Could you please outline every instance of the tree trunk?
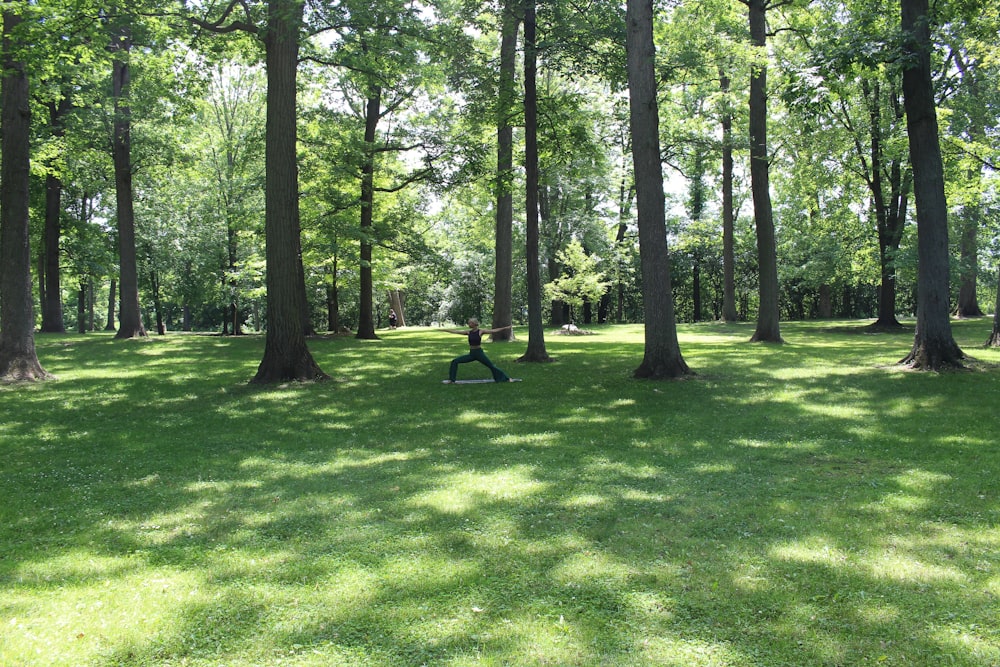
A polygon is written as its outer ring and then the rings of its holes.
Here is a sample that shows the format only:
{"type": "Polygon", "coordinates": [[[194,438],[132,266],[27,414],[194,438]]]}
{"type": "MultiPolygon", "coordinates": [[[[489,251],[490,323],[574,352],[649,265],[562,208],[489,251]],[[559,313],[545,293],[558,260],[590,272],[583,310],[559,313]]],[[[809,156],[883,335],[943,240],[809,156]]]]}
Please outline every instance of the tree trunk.
{"type": "Polygon", "coordinates": [[[373,300],[372,247],[373,206],[374,200],[374,145],[377,127],[381,111],[381,90],[376,87],[367,101],[366,110],[364,163],[362,167],[361,198],[360,283],[360,297],[358,330],[356,335],[357,339],[377,340],[379,336],[375,333],[373,300]]]}
{"type": "Polygon", "coordinates": [[[95,292],[93,276],[87,276],[87,331],[95,331],[95,292]]]}
{"type": "Polygon", "coordinates": [[[115,331],[115,317],[117,302],[116,298],[117,288],[117,282],[115,278],[111,276],[109,284],[109,292],[106,324],[105,331],[115,331]]]}
{"type": "Polygon", "coordinates": [[[985,345],[987,347],[1000,347],[1000,271],[998,271],[998,279],[996,303],[994,308],[993,325],[992,332],[985,345]]]}
{"type": "Polygon", "coordinates": [[[388,297],[390,306],[395,312],[397,316],[397,327],[406,327],[405,318],[405,311],[404,306],[405,300],[403,295],[400,290],[389,290],[388,297]]]}
{"type": "MultiPolygon", "coordinates": [[[[502,13],[499,83],[497,106],[497,164],[496,189],[494,302],[491,328],[502,328],[512,324],[513,242],[513,123],[517,45],[517,38],[520,21],[520,0],[506,0],[502,13]]],[[[515,341],[514,329],[505,329],[491,335],[491,341],[515,341]]]]}
{"type": "MultiPolygon", "coordinates": [[[[41,313],[42,317],[41,332],[65,333],[63,314],[60,274],[60,249],[62,180],[54,169],[46,177],[45,225],[43,236],[43,274],[44,294],[40,294],[41,313]]],[[[62,119],[71,106],[68,100],[63,100],[61,103],[48,103],[50,128],[54,137],[62,137],[64,133],[62,119]]]]}
{"type": "Polygon", "coordinates": [[[918,241],[918,291],[916,332],[912,350],[901,362],[913,368],[935,370],[948,366],[960,366],[964,355],[954,340],[950,325],[948,224],[943,172],[930,62],[931,41],[928,20],[928,0],[903,0],[901,4],[901,23],[908,57],[904,57],[903,88],[911,160],[913,171],[918,241]]]}
{"type": "Polygon", "coordinates": [[[162,310],[162,304],[160,292],[160,286],[158,274],[155,269],[150,271],[150,282],[152,293],[155,319],[156,323],[157,334],[163,336],[166,332],[162,310]]]}
{"type": "Polygon", "coordinates": [[[231,332],[234,336],[243,334],[239,303],[239,285],[236,276],[238,260],[238,234],[227,210],[227,261],[229,277],[226,281],[226,285],[229,291],[230,298],[228,306],[228,319],[231,326],[231,332]]]}
{"type": "Polygon", "coordinates": [[[119,252],[119,284],[120,298],[119,327],[115,337],[121,339],[143,337],[147,335],[141,319],[138,285],[138,271],[136,251],[135,222],[132,181],[130,108],[128,102],[130,83],[130,67],[127,59],[131,44],[131,30],[126,25],[114,39],[111,48],[113,55],[113,94],[115,110],[113,128],[113,159],[115,179],[119,252]]]}
{"type": "Polygon", "coordinates": [[[626,40],[633,161],[636,184],[643,302],[645,310],[645,345],[643,362],[634,372],[636,378],[665,379],[688,375],[690,371],[682,357],[677,338],[666,231],[662,171],[660,153],[656,81],[654,69],[653,14],[652,0],[627,0],[627,33],[626,40]]]}
{"type": "Polygon", "coordinates": [[[265,240],[267,301],[266,306],[267,327],[264,355],[252,383],[270,383],[294,380],[322,380],[328,377],[315,362],[308,348],[303,327],[303,291],[300,277],[298,181],[296,147],[296,82],[299,32],[304,5],[297,0],[272,0],[268,6],[268,29],[265,41],[267,77],[265,151],[265,240]]]}
{"type": "MultiPolygon", "coordinates": [[[[977,164],[968,171],[969,181],[975,184],[967,190],[976,198],[965,205],[966,217],[963,221],[960,243],[960,262],[961,270],[957,312],[958,317],[981,317],[983,313],[978,303],[978,273],[979,269],[978,242],[979,229],[982,222],[982,167],[977,164]]],[[[978,69],[965,59],[958,50],[953,50],[954,60],[969,91],[969,95],[977,106],[984,103],[978,69]]],[[[968,133],[974,142],[985,145],[989,142],[985,125],[980,115],[973,112],[968,133]]]]}
{"type": "Polygon", "coordinates": [[[29,83],[24,66],[13,54],[22,50],[12,35],[20,26],[23,17],[6,2],[3,12],[2,60],[3,70],[0,88],[0,211],[0,333],[0,381],[31,381],[47,379],[51,376],[43,369],[37,357],[34,339],[34,321],[29,234],[30,137],[29,83]]]}
{"type": "Polygon", "coordinates": [[[876,329],[890,330],[902,328],[896,317],[897,273],[895,263],[905,224],[907,201],[910,186],[909,173],[897,160],[893,160],[889,169],[889,192],[887,196],[883,175],[886,171],[882,126],[882,92],[878,81],[873,87],[863,80],[862,88],[868,103],[870,133],[868,160],[863,154],[859,141],[857,145],[862,164],[867,166],[867,183],[872,197],[879,245],[880,273],[878,316],[872,327],[876,329]]]}
{"type": "Polygon", "coordinates": [[[735,322],[739,320],[736,305],[734,233],[732,117],[728,99],[730,87],[730,80],[724,72],[720,72],[720,88],[723,95],[722,128],[722,207],[723,229],[723,300],[722,319],[726,322],[735,322]]]}
{"type": "Polygon", "coordinates": [[[822,283],[819,288],[819,317],[825,319],[832,318],[833,314],[831,287],[828,283],[822,283]]]}
{"type": "MultiPolygon", "coordinates": [[[[767,143],[767,63],[754,63],[750,86],[749,114],[750,118],[751,184],[757,241],[759,281],[759,306],[756,330],[751,339],[756,342],[783,342],[780,333],[779,290],[777,268],[776,243],[771,200],[769,189],[769,159],[767,143]]],[[[761,59],[766,58],[766,0],[749,0],[749,23],[752,44],[757,47],[761,59]]]]}
{"type": "Polygon", "coordinates": [[[85,281],[81,281],[79,285],[77,303],[77,329],[78,333],[83,334],[87,332],[87,322],[86,318],[87,308],[87,285],[85,281]]]}
{"type": "Polygon", "coordinates": [[[701,274],[700,253],[695,252],[692,259],[692,290],[693,322],[700,322],[702,318],[701,274]]]}
{"type": "MultiPolygon", "coordinates": [[[[705,171],[705,159],[704,152],[700,147],[696,147],[693,160],[692,171],[689,187],[690,196],[689,205],[689,214],[692,223],[696,225],[701,222],[704,214],[706,195],[704,181],[705,171]]],[[[691,251],[692,263],[692,299],[693,313],[692,318],[694,322],[700,322],[702,318],[701,269],[701,254],[700,242],[696,241],[691,251]]]]}
{"type": "MultiPolygon", "coordinates": [[[[956,315],[960,318],[982,317],[983,313],[978,303],[978,233],[981,222],[980,209],[977,201],[965,207],[965,218],[962,222],[960,241],[960,285],[956,315]]],[[[978,177],[978,171],[973,177],[978,177]]]]}
{"type": "Polygon", "coordinates": [[[525,11],[524,30],[524,86],[526,205],[526,253],[528,317],[528,343],[526,351],[518,360],[526,362],[550,362],[545,346],[542,313],[542,293],[539,248],[539,176],[537,130],[537,86],[536,81],[537,65],[535,7],[535,0],[528,0],[525,11]]]}
{"type": "Polygon", "coordinates": [[[334,254],[333,261],[333,265],[330,269],[330,279],[327,284],[326,293],[327,315],[327,327],[328,331],[337,333],[340,329],[339,310],[339,291],[337,279],[338,275],[338,256],[334,254]]]}

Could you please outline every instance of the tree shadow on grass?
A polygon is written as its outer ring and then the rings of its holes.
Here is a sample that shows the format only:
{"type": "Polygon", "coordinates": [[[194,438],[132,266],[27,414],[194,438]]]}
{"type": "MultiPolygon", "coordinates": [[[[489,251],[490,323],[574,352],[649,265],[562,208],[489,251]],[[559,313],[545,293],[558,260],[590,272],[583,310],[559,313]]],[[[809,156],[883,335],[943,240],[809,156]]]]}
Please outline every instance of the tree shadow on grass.
{"type": "MultiPolygon", "coordinates": [[[[997,488],[993,374],[943,379],[851,368],[852,350],[814,374],[790,372],[820,352],[804,338],[786,349],[691,350],[713,366],[710,382],[634,383],[620,368],[637,353],[608,346],[601,359],[526,369],[524,383],[462,391],[440,385],[435,374],[454,346],[421,340],[421,347],[382,345],[373,363],[371,346],[316,346],[348,378],[333,388],[307,384],[278,391],[190,384],[186,393],[147,387],[149,375],[123,379],[88,404],[82,395],[43,423],[14,425],[17,454],[3,477],[5,497],[14,498],[3,536],[33,545],[30,549],[5,547],[0,564],[4,589],[24,601],[67,589],[96,592],[108,578],[186,576],[145,635],[137,631],[87,655],[93,664],[233,663],[267,664],[315,653],[337,663],[410,665],[478,661],[488,664],[774,664],[795,655],[798,664],[990,664],[1000,649],[995,629],[997,488]],[[76,553],[98,564],[75,574],[70,562],[76,553]],[[978,384],[958,405],[948,397],[971,381],[978,384]],[[48,433],[44,446],[24,443],[32,429],[48,433]]],[[[6,608],[4,614],[30,617],[36,601],[6,608]]],[[[518,352],[497,346],[499,360],[518,352]]],[[[95,379],[84,394],[111,382],[95,379]]]]}

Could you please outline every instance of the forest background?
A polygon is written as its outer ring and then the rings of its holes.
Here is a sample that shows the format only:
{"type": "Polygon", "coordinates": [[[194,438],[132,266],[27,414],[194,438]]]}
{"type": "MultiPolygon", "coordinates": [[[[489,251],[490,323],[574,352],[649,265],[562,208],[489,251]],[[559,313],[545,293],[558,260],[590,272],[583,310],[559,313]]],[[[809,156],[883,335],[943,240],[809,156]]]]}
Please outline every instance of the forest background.
{"type": "MultiPolygon", "coordinates": [[[[170,329],[239,332],[266,329],[267,205],[288,217],[305,291],[306,332],[349,330],[373,338],[393,306],[408,325],[478,318],[490,322],[502,297],[511,322],[527,321],[532,258],[547,285],[544,316],[548,324],[642,321],[643,311],[625,65],[623,7],[614,3],[436,1],[432,2],[98,3],[44,1],[6,6],[26,21],[5,20],[9,58],[20,59],[31,83],[30,224],[37,323],[42,331],[115,329],[122,338],[170,329]],[[292,103],[294,155],[271,173],[295,178],[270,205],[267,181],[269,114],[281,102],[292,103]],[[527,161],[504,164],[503,130],[519,157],[529,134],[537,136],[537,189],[526,190],[527,161]],[[527,18],[531,17],[530,57],[537,58],[537,115],[527,116],[527,18]],[[503,243],[513,265],[510,295],[499,295],[497,271],[503,243]],[[538,207],[538,256],[533,258],[529,210],[538,207]],[[290,44],[291,74],[278,66],[282,44],[290,44]],[[499,233],[504,207],[514,222],[505,241],[499,233]]],[[[750,185],[749,87],[766,70],[769,155],[781,318],[874,317],[882,328],[917,310],[917,243],[902,84],[906,63],[898,17],[881,3],[701,0],[658,4],[654,16],[659,138],[666,180],[671,286],[677,320],[749,320],[758,313],[760,272],[750,185]],[[747,9],[766,15],[766,46],[753,42],[747,9]]],[[[931,7],[932,67],[949,208],[952,301],[959,316],[978,316],[996,296],[997,230],[998,9],[989,3],[952,1],[931,7]]]]}

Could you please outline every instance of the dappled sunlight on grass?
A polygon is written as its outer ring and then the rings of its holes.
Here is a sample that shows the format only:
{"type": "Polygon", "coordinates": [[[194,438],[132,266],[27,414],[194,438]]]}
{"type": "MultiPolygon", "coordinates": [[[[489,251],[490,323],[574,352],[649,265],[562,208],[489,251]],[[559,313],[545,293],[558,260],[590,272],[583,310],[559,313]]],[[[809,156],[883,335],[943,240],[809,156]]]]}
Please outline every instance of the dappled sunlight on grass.
{"type": "MultiPolygon", "coordinates": [[[[263,347],[263,338],[178,335],[124,343],[103,335],[39,337],[40,359],[60,380],[22,389],[0,388],[5,464],[0,474],[0,653],[23,665],[407,665],[540,664],[697,667],[786,664],[985,665],[1000,663],[996,600],[1000,597],[1000,415],[994,410],[1000,376],[995,370],[933,375],[887,368],[906,353],[913,335],[870,335],[854,331],[865,323],[783,325],[786,346],[749,345],[752,324],[681,326],[681,348],[698,376],[683,382],[634,381],[630,375],[642,356],[642,327],[595,326],[596,336],[547,338],[552,364],[514,364],[525,343],[489,344],[491,359],[524,382],[511,385],[442,386],[450,359],[463,351],[461,339],[418,328],[385,332],[380,342],[333,336],[309,340],[311,350],[333,381],[248,387],[263,347]]],[[[975,341],[988,321],[956,323],[957,334],[975,341]]]]}
{"type": "Polygon", "coordinates": [[[525,465],[512,469],[508,469],[487,473],[463,472],[443,477],[437,487],[415,497],[410,501],[417,506],[427,506],[443,513],[466,514],[478,510],[482,505],[498,502],[516,501],[521,502],[529,500],[532,495],[542,493],[545,486],[531,477],[530,470],[525,465]]]}

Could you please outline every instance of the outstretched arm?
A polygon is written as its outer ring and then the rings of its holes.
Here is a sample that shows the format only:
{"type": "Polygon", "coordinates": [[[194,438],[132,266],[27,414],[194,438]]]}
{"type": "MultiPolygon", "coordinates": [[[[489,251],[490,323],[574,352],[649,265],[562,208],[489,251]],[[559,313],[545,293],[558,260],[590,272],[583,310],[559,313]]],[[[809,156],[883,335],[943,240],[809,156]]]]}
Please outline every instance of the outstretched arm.
{"type": "Polygon", "coordinates": [[[441,329],[442,332],[455,334],[460,335],[466,335],[470,332],[468,330],[446,329],[441,329]]]}
{"type": "Polygon", "coordinates": [[[512,325],[508,325],[508,326],[491,329],[480,329],[481,333],[486,334],[491,334],[500,332],[508,329],[512,329],[512,325]]]}

